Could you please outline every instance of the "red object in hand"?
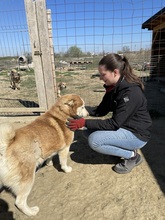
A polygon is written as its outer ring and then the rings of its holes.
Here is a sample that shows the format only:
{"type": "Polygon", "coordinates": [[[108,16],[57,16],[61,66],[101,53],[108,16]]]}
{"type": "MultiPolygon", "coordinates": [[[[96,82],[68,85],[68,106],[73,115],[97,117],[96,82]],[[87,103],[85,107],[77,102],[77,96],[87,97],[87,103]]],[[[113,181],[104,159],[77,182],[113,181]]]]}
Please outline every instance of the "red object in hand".
{"type": "Polygon", "coordinates": [[[67,119],[69,121],[66,123],[68,128],[73,131],[74,131],[85,126],[85,119],[84,118],[74,119],[69,119],[71,118],[67,119]]]}

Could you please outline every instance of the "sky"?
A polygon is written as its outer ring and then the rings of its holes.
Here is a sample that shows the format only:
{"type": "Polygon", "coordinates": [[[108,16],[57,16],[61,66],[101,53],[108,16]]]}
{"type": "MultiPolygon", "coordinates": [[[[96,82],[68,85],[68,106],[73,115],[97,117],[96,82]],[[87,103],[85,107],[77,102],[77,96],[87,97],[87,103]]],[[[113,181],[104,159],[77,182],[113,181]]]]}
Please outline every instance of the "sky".
{"type": "MultiPolygon", "coordinates": [[[[77,46],[84,52],[98,53],[105,52],[118,52],[125,46],[130,48],[130,50],[151,49],[152,32],[141,28],[142,24],[165,6],[165,0],[46,0],[47,9],[51,9],[52,17],[53,37],[54,49],[56,53],[64,53],[72,46],[77,46]]],[[[22,55],[28,52],[31,52],[25,9],[24,4],[24,0],[0,0],[0,56],[5,56],[22,55]]]]}

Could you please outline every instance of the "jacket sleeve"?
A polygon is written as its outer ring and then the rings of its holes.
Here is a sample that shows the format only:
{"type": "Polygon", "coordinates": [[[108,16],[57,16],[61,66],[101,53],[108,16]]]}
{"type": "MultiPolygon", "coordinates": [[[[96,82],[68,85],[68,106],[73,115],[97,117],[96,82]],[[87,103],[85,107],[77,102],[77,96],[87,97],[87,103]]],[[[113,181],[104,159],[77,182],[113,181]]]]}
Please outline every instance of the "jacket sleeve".
{"type": "Polygon", "coordinates": [[[129,88],[123,93],[121,98],[118,101],[116,98],[116,109],[114,110],[112,118],[102,120],[100,119],[87,119],[86,122],[85,126],[89,129],[104,130],[116,130],[122,127],[122,126],[125,122],[129,120],[130,117],[135,114],[142,102],[142,92],[140,88],[138,86],[137,89],[133,89],[131,88],[133,87],[129,88]]]}
{"type": "Polygon", "coordinates": [[[95,113],[96,115],[97,106],[92,107],[90,106],[85,106],[85,107],[88,112],[90,116],[96,116],[95,113]]]}
{"type": "Polygon", "coordinates": [[[92,107],[86,106],[87,111],[88,111],[90,116],[101,117],[106,115],[111,111],[112,111],[113,104],[111,100],[111,96],[112,94],[110,91],[109,93],[105,93],[101,102],[98,106],[94,107],[92,107]]]}

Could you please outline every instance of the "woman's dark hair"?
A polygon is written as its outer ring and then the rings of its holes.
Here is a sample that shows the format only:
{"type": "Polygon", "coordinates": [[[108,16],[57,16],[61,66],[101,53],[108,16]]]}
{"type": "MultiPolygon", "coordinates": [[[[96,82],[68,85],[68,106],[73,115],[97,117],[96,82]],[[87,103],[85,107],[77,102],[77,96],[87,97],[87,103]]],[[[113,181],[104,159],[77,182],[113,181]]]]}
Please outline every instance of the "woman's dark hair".
{"type": "Polygon", "coordinates": [[[130,83],[135,83],[139,85],[140,85],[141,89],[144,90],[144,86],[142,81],[138,76],[133,73],[133,70],[129,63],[127,58],[125,56],[113,53],[112,53],[105,56],[100,60],[99,65],[101,65],[105,66],[106,69],[110,71],[114,71],[114,69],[118,69],[121,75],[121,77],[125,77],[125,80],[130,83]]]}

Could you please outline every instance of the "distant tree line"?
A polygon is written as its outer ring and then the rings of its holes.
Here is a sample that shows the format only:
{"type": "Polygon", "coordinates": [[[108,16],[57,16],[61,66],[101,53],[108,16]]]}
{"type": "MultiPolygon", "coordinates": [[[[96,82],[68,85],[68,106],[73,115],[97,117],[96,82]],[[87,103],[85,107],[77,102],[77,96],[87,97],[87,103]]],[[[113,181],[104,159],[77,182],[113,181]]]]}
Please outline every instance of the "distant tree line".
{"type": "MultiPolygon", "coordinates": [[[[55,53],[55,58],[61,58],[59,57],[68,58],[73,58],[90,57],[99,56],[103,56],[109,53],[111,52],[107,52],[103,51],[97,54],[96,54],[89,52],[84,53],[81,49],[82,48],[80,48],[76,46],[72,46],[65,52],[55,53]]],[[[151,56],[150,55],[151,50],[149,49],[142,49],[142,48],[138,51],[131,51],[129,46],[123,46],[121,50],[117,51],[117,53],[122,54],[122,53],[125,54],[135,53],[140,54],[138,53],[142,54],[146,54],[147,56],[151,56]]]]}
{"type": "Polygon", "coordinates": [[[65,58],[69,57],[74,58],[72,57],[76,58],[75,57],[77,58],[87,56],[91,56],[91,53],[90,52],[84,53],[82,52],[84,51],[80,50],[82,49],[76,46],[72,46],[64,53],[55,53],[55,57],[57,58],[60,57],[67,57],[65,58]]]}

